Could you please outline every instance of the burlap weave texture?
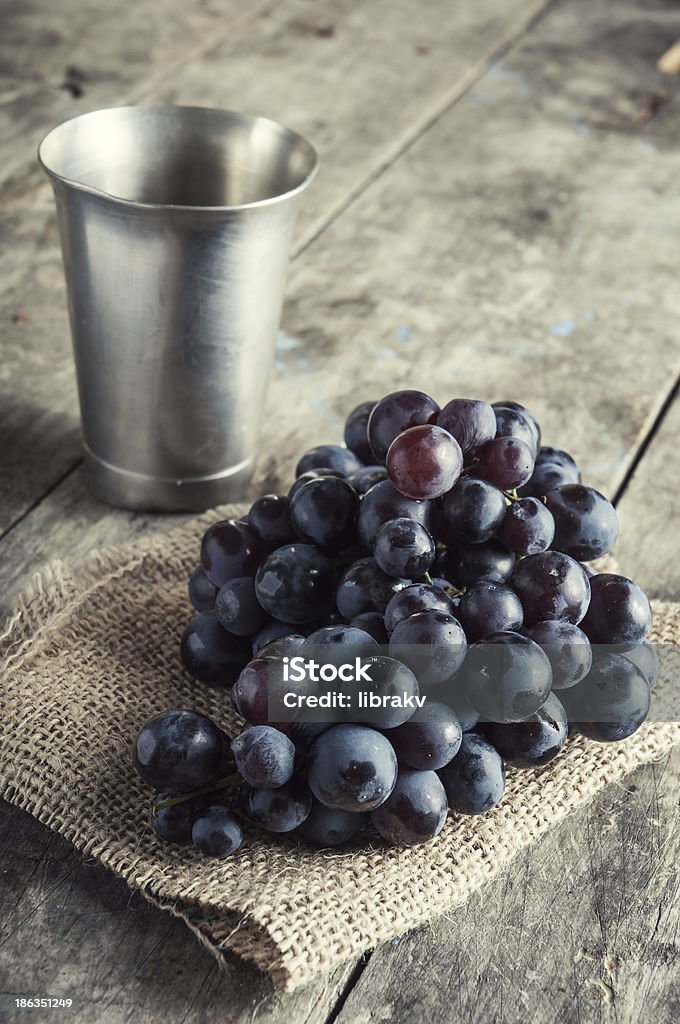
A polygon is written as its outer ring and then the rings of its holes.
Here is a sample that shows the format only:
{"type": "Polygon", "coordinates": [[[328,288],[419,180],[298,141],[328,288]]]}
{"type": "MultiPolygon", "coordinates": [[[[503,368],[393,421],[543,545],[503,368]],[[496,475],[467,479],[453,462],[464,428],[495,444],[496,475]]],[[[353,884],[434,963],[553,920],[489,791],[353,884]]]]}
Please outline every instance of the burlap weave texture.
{"type": "MultiPolygon", "coordinates": [[[[152,900],[180,915],[218,957],[228,949],[271,974],[277,986],[290,991],[365,949],[418,925],[459,903],[530,844],[609,784],[642,764],[662,757],[680,738],[678,723],[653,723],[624,744],[600,745],[579,739],[570,742],[560,758],[540,771],[509,772],[507,794],[497,809],[479,818],[451,817],[434,843],[403,850],[364,840],[342,851],[316,851],[284,837],[268,837],[251,831],[237,855],[224,861],[210,860],[193,849],[162,844],[147,825],[151,792],[139,781],[131,765],[130,750],[136,732],[146,719],[170,707],[191,707],[208,714],[228,731],[239,728],[228,693],[190,680],[179,660],[177,643],[191,611],[186,594],[187,575],[195,563],[202,529],[217,516],[213,513],[164,535],[146,538],[126,547],[95,552],[74,571],[57,562],[33,580],[0,639],[2,665],[0,771],[0,793],[70,839],[84,853],[98,858],[152,900]]],[[[654,640],[675,643],[680,639],[680,606],[656,602],[654,640]]],[[[662,693],[675,685],[668,672],[656,689],[662,693]]],[[[222,515],[243,513],[235,508],[219,510],[222,515]]]]}

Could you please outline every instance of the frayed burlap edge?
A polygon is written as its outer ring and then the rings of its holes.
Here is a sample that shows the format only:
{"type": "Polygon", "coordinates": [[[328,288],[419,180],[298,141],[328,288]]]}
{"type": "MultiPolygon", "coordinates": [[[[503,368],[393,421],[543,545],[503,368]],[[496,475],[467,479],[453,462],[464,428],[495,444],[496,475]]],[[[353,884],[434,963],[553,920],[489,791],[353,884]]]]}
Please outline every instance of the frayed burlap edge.
{"type": "MultiPolygon", "coordinates": [[[[601,746],[581,739],[571,741],[562,758],[539,772],[510,772],[507,795],[497,809],[478,819],[450,819],[442,835],[430,845],[403,851],[387,848],[376,841],[344,853],[302,850],[287,840],[256,839],[240,858],[241,866],[253,866],[256,892],[230,892],[226,883],[193,883],[204,872],[200,860],[173,871],[173,847],[162,847],[144,860],[135,837],[146,827],[143,821],[126,822],[129,834],[118,842],[109,834],[90,834],[52,802],[45,788],[36,792],[26,772],[15,777],[0,769],[0,793],[72,841],[84,854],[97,857],[155,904],[181,918],[206,948],[221,961],[223,952],[234,953],[271,975],[277,987],[290,991],[369,948],[463,903],[471,893],[509,864],[514,857],[605,788],[641,765],[662,758],[680,739],[680,727],[674,723],[654,723],[622,745],[601,746]],[[284,879],[279,887],[269,879],[268,865],[284,879]]],[[[129,545],[92,553],[76,570],[54,562],[31,581],[0,637],[3,680],[22,679],[22,670],[38,663],[51,639],[67,628],[76,612],[116,586],[152,580],[156,586],[183,587],[188,568],[193,564],[202,529],[223,514],[240,514],[241,509],[228,508],[207,514],[166,534],[155,534],[129,545]]],[[[680,606],[655,603],[655,639],[676,643],[680,632],[680,606]]],[[[673,685],[667,678],[658,687],[673,685]]]]}

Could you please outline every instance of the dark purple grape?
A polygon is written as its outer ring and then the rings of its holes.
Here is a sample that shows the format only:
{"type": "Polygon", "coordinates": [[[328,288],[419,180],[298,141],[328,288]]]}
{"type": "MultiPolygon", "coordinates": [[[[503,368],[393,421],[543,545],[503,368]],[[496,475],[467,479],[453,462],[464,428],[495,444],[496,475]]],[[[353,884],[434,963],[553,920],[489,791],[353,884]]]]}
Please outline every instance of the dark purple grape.
{"type": "Polygon", "coordinates": [[[330,444],[324,444],[311,449],[302,456],[297,465],[295,474],[296,478],[309,470],[316,470],[322,468],[330,468],[345,477],[363,467],[362,463],[352,451],[342,446],[330,444]]]}
{"type": "Polygon", "coordinates": [[[252,653],[253,657],[260,654],[272,641],[282,639],[303,639],[307,632],[307,628],[299,624],[287,623],[279,621],[275,619],[271,619],[255,636],[252,643],[252,653]]]}
{"type": "Polygon", "coordinates": [[[456,614],[465,632],[468,642],[477,642],[492,633],[520,630],[523,622],[523,611],[521,602],[513,590],[506,585],[487,580],[482,580],[468,588],[461,597],[456,614]]]}
{"type": "Polygon", "coordinates": [[[496,421],[496,437],[515,437],[525,442],[531,451],[535,460],[537,456],[540,444],[540,429],[536,420],[531,414],[527,415],[528,410],[520,410],[504,405],[497,404],[493,405],[496,421]]]}
{"type": "Polygon", "coordinates": [[[555,524],[551,513],[541,501],[533,497],[525,497],[511,503],[497,532],[498,540],[517,555],[531,555],[546,551],[551,545],[555,532],[555,524]]]}
{"type": "Polygon", "coordinates": [[[155,795],[153,802],[151,816],[151,828],[164,840],[177,844],[187,844],[191,842],[193,824],[196,818],[208,805],[208,797],[199,797],[192,799],[186,799],[181,802],[159,810],[156,809],[158,805],[179,795],[174,792],[163,792],[155,795]]]}
{"type": "Polygon", "coordinates": [[[250,509],[248,518],[250,527],[268,547],[275,548],[291,542],[295,540],[295,533],[290,521],[290,499],[285,495],[268,494],[256,500],[250,509]]]}
{"type": "Polygon", "coordinates": [[[441,510],[446,526],[454,538],[468,543],[477,544],[490,540],[502,523],[506,513],[507,504],[505,497],[500,489],[484,480],[466,476],[459,479],[442,501],[441,510]]]}
{"type": "Polygon", "coordinates": [[[314,660],[320,663],[339,666],[357,658],[369,657],[378,652],[378,644],[371,635],[359,628],[346,624],[339,624],[334,626],[324,627],[311,633],[306,639],[297,653],[306,660],[314,660]]]}
{"type": "Polygon", "coordinates": [[[285,784],[293,776],[295,753],[294,744],[289,738],[277,729],[267,725],[247,726],[230,744],[237,770],[245,781],[254,788],[277,788],[285,784]]]}
{"type": "Polygon", "coordinates": [[[436,402],[423,392],[412,390],[404,390],[389,394],[377,403],[369,417],[368,426],[368,438],[370,446],[377,462],[384,462],[389,448],[396,437],[409,428],[426,424],[434,423],[440,410],[436,402]]]}
{"type": "Polygon", "coordinates": [[[389,639],[387,631],[385,627],[385,620],[383,616],[380,612],[363,612],[351,619],[350,625],[359,629],[369,634],[380,645],[387,646],[389,639]]]}
{"type": "Polygon", "coordinates": [[[308,470],[299,476],[297,478],[289,490],[287,497],[291,500],[300,489],[307,483],[312,480],[324,478],[340,478],[345,479],[344,475],[336,470],[326,467],[308,470]]]}
{"type": "Polygon", "coordinates": [[[546,654],[534,641],[516,632],[506,631],[487,636],[484,640],[469,647],[461,677],[461,683],[470,702],[480,715],[493,722],[506,723],[518,722],[535,713],[546,700],[552,686],[552,670],[546,654]]]}
{"type": "Polygon", "coordinates": [[[476,727],[480,719],[479,713],[473,707],[459,686],[451,692],[447,693],[446,699],[447,704],[455,714],[460,723],[463,733],[469,732],[476,727]]]}
{"type": "Polygon", "coordinates": [[[387,632],[391,634],[401,621],[418,612],[434,610],[442,612],[450,616],[453,615],[453,604],[449,595],[441,588],[425,583],[416,583],[401,590],[392,597],[385,610],[384,621],[387,632]]]}
{"type": "Polygon", "coordinates": [[[461,744],[463,732],[460,722],[451,707],[447,704],[428,700],[421,708],[416,710],[409,720],[397,728],[390,730],[388,737],[396,752],[399,763],[420,771],[431,769],[435,770],[447,765],[457,753],[461,744]]]}
{"type": "Polygon", "coordinates": [[[644,721],[649,713],[651,693],[650,688],[639,668],[622,654],[610,653],[600,648],[594,652],[593,664],[590,672],[579,684],[559,694],[563,697],[570,722],[574,724],[577,731],[590,738],[602,742],[613,742],[625,739],[636,731],[644,721]]]}
{"type": "Polygon", "coordinates": [[[569,622],[553,620],[540,621],[525,631],[527,636],[541,646],[550,661],[553,674],[552,690],[561,690],[573,686],[586,676],[592,664],[592,649],[587,636],[579,627],[569,622]]]}
{"type": "Polygon", "coordinates": [[[231,579],[244,576],[254,576],[264,554],[263,544],[255,532],[246,524],[233,520],[225,520],[214,524],[205,532],[201,544],[201,564],[210,580],[218,588],[231,579]]]}
{"type": "Polygon", "coordinates": [[[251,656],[251,646],[247,640],[226,631],[220,624],[215,611],[200,613],[192,618],[185,628],[181,642],[180,654],[185,667],[194,678],[211,685],[231,687],[239,673],[251,656]]]}
{"type": "Polygon", "coordinates": [[[296,492],[290,503],[290,520],[297,534],[305,542],[316,544],[325,550],[336,551],[346,548],[355,541],[356,533],[355,523],[359,502],[358,496],[350,484],[344,479],[328,477],[311,480],[296,492]]]}
{"type": "Polygon", "coordinates": [[[258,657],[265,658],[269,657],[276,658],[291,657],[298,653],[298,649],[304,641],[305,637],[299,634],[288,634],[283,636],[274,638],[268,641],[256,652],[258,657]]]}
{"type": "Polygon", "coordinates": [[[311,810],[312,796],[306,781],[300,775],[296,775],[283,785],[274,789],[257,789],[244,782],[240,788],[238,797],[239,807],[246,816],[271,832],[280,833],[291,832],[305,821],[311,810]]]}
{"type": "Polygon", "coordinates": [[[370,814],[371,824],[382,837],[395,845],[409,846],[430,841],[441,831],[445,823],[448,811],[447,795],[439,778],[434,771],[419,771],[406,768],[400,770],[393,791],[385,802],[370,814]]]}
{"type": "Polygon", "coordinates": [[[418,500],[428,500],[440,497],[449,491],[460,475],[463,468],[463,457],[457,441],[444,429],[432,424],[410,428],[397,436],[389,448],[386,459],[388,473],[397,490],[403,495],[418,500]]]}
{"type": "Polygon", "coordinates": [[[520,768],[529,768],[542,766],[555,758],[565,745],[568,734],[568,723],[565,709],[554,694],[549,694],[545,702],[537,712],[521,722],[504,724],[488,722],[479,727],[481,733],[492,744],[507,763],[520,768]]]}
{"type": "Polygon", "coordinates": [[[422,689],[447,683],[455,676],[465,658],[467,644],[463,630],[457,619],[443,612],[430,610],[416,613],[398,623],[391,635],[389,649],[390,656],[404,662],[414,673],[422,689]]]}
{"type": "Polygon", "coordinates": [[[437,424],[449,432],[458,442],[464,456],[471,454],[481,445],[495,437],[497,427],[495,414],[491,405],[483,401],[463,399],[454,399],[446,404],[437,417],[437,424]]]}
{"type": "Polygon", "coordinates": [[[644,641],[643,643],[631,650],[621,652],[625,658],[634,663],[644,677],[650,688],[653,688],[658,678],[660,669],[659,658],[655,646],[648,641],[644,641]]]}
{"type": "Polygon", "coordinates": [[[408,581],[387,575],[379,567],[374,558],[363,558],[353,564],[345,573],[337,590],[336,599],[338,611],[349,620],[364,612],[377,611],[383,613],[393,595],[408,585],[408,581]]]}
{"type": "Polygon", "coordinates": [[[458,589],[466,588],[481,580],[488,580],[503,583],[510,577],[516,562],[515,556],[496,540],[490,540],[484,543],[451,545],[443,555],[439,557],[435,563],[435,572],[451,582],[458,589]]]}
{"type": "Polygon", "coordinates": [[[362,680],[352,685],[352,720],[384,730],[391,730],[403,724],[412,716],[416,707],[415,700],[420,694],[418,683],[413,673],[405,664],[390,657],[372,656],[362,659],[362,667],[371,681],[362,680]],[[370,706],[372,698],[381,701],[383,706],[370,706]],[[368,707],[360,707],[360,694],[365,702],[370,702],[368,707]],[[402,703],[392,706],[393,697],[402,703]]]}
{"type": "Polygon", "coordinates": [[[265,559],[257,573],[255,581],[257,598],[264,609],[275,618],[288,623],[310,623],[331,612],[334,605],[336,580],[335,570],[330,560],[312,545],[296,543],[279,548],[265,559]]]}
{"type": "Polygon", "coordinates": [[[214,585],[208,578],[203,568],[199,566],[190,574],[188,586],[189,599],[196,611],[201,612],[213,610],[215,603],[215,599],[219,588],[214,585]]]}
{"type": "Polygon", "coordinates": [[[546,504],[555,521],[555,535],[553,547],[581,561],[590,561],[599,557],[611,550],[618,536],[618,518],[613,506],[598,490],[579,484],[568,484],[554,489],[546,495],[546,504]]]}
{"type": "Polygon", "coordinates": [[[215,612],[221,626],[230,633],[243,637],[251,636],[259,631],[268,621],[268,617],[256,598],[254,581],[252,577],[240,577],[227,582],[219,590],[215,603],[215,612]]]}
{"type": "Polygon", "coordinates": [[[344,432],[345,445],[365,464],[373,463],[373,454],[368,439],[368,420],[373,409],[377,403],[373,401],[364,401],[351,411],[345,423],[344,432]]]}
{"type": "Polygon", "coordinates": [[[339,723],[324,732],[311,745],[308,757],[308,781],[313,794],[325,806],[350,812],[360,812],[372,810],[386,800],[394,787],[397,777],[397,759],[391,744],[382,734],[366,726],[339,723]]]}
{"type": "MultiPolygon", "coordinates": [[[[295,687],[285,679],[283,657],[259,657],[254,659],[243,669],[235,683],[231,695],[234,706],[239,714],[252,726],[271,724],[288,732],[287,726],[281,723],[290,717],[290,712],[282,714],[284,694],[300,687],[295,687]],[[278,710],[282,722],[276,721],[273,716],[278,710]]],[[[308,693],[315,693],[316,687],[311,682],[306,685],[308,693]]]]}
{"type": "Polygon", "coordinates": [[[537,419],[533,413],[525,406],[517,402],[510,400],[500,400],[491,404],[496,414],[500,409],[509,410],[521,416],[527,423],[531,425],[535,433],[538,437],[540,446],[541,429],[537,419]]]}
{"type": "Polygon", "coordinates": [[[530,479],[534,466],[533,452],[525,442],[520,439],[512,437],[497,437],[481,446],[476,453],[476,461],[474,465],[474,474],[504,490],[510,490],[520,487],[530,479]]]}
{"type": "Polygon", "coordinates": [[[235,852],[241,844],[243,839],[243,831],[241,823],[234,813],[224,806],[219,804],[213,804],[205,809],[195,820],[192,829],[192,839],[194,846],[207,856],[218,858],[223,858],[235,852]]]}
{"type": "Polygon", "coordinates": [[[357,522],[357,529],[360,545],[367,552],[372,551],[377,531],[382,524],[395,518],[407,518],[417,522],[429,529],[432,507],[430,502],[423,502],[408,498],[398,492],[391,480],[384,480],[367,491],[360,504],[357,522]]]}
{"type": "Polygon", "coordinates": [[[579,473],[568,466],[545,462],[536,466],[529,481],[517,490],[521,498],[533,497],[542,499],[551,491],[560,486],[578,482],[579,473]]]}
{"type": "Polygon", "coordinates": [[[147,721],[137,735],[134,746],[134,764],[143,781],[157,790],[167,789],[180,794],[205,786],[214,781],[223,765],[225,753],[224,737],[217,725],[204,715],[185,709],[171,709],[147,721]]]}
{"type": "Polygon", "coordinates": [[[336,847],[344,845],[352,840],[364,826],[369,815],[328,808],[313,797],[312,808],[308,817],[296,830],[296,834],[306,842],[321,847],[336,847]]]}
{"type": "Polygon", "coordinates": [[[362,496],[376,484],[388,479],[387,469],[383,466],[367,465],[367,466],[349,475],[347,479],[359,496],[362,496]]]}
{"type": "Polygon", "coordinates": [[[449,806],[452,810],[462,814],[476,815],[488,811],[498,803],[503,795],[505,787],[505,776],[502,758],[492,745],[482,737],[472,732],[464,734],[459,751],[450,763],[438,772],[446,793],[449,806]]]}
{"type": "Polygon", "coordinates": [[[649,601],[643,590],[631,580],[621,575],[610,573],[600,573],[590,578],[591,596],[587,612],[581,623],[581,627],[592,643],[617,645],[620,651],[633,649],[647,638],[652,625],[652,614],[649,601]]]}
{"type": "Polygon", "coordinates": [[[559,551],[550,550],[539,554],[527,556],[518,563],[509,580],[509,584],[519,596],[523,606],[525,626],[530,627],[541,621],[553,619],[578,624],[586,613],[590,597],[590,584],[587,576],[581,565],[570,556],[559,551]]]}
{"type": "Polygon", "coordinates": [[[536,465],[538,466],[546,463],[569,468],[574,472],[574,478],[568,482],[580,483],[580,470],[574,458],[569,453],[562,449],[550,446],[542,446],[539,450],[536,460],[536,465]]]}
{"type": "Polygon", "coordinates": [[[409,519],[399,518],[384,523],[377,532],[374,548],[374,557],[379,567],[389,575],[401,578],[416,579],[424,575],[432,566],[435,556],[435,541],[424,526],[409,519]]]}

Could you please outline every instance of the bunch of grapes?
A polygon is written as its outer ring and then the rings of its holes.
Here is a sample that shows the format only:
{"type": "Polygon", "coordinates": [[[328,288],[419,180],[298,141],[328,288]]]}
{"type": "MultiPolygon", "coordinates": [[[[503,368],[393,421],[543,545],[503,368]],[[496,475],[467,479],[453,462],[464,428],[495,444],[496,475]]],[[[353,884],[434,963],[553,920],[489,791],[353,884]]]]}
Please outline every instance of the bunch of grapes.
{"type": "Polygon", "coordinates": [[[197,613],[185,630],[180,649],[185,666],[197,680],[229,689],[234,707],[247,725],[232,740],[212,721],[190,710],[171,710],[143,726],[135,745],[135,763],[142,778],[156,790],[151,823],[157,834],[173,842],[192,842],[207,855],[223,857],[237,849],[245,821],[325,847],[346,843],[367,826],[395,845],[428,842],[442,830],[449,808],[459,814],[481,814],[499,802],[505,787],[505,763],[522,769],[543,766],[558,755],[571,731],[601,742],[625,740],[646,720],[659,663],[647,638],[651,625],[650,601],[636,583],[616,573],[599,573],[586,564],[609,552],[618,535],[617,512],[600,492],[583,484],[575,459],[561,448],[541,446],[541,428],[531,412],[517,403],[454,399],[442,408],[422,391],[404,390],[356,407],[345,422],[345,446],[324,444],[303,454],[288,495],[266,495],[255,501],[245,518],[214,523],[202,538],[200,564],[189,580],[189,597],[197,613]],[[332,666],[361,663],[373,702],[337,716],[309,712],[330,686],[317,673],[289,683],[288,666],[295,657],[332,666]],[[291,691],[300,699],[293,712],[284,711],[283,695],[291,691]]]}

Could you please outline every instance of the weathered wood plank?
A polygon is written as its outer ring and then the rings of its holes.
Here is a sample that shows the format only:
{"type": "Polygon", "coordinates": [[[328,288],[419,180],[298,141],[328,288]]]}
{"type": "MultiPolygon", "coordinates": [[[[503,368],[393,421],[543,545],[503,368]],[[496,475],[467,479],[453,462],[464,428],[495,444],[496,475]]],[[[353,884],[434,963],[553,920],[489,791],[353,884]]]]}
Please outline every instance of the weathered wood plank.
{"type": "Polygon", "coordinates": [[[324,1022],[352,968],[344,968],[290,996],[275,992],[268,978],[233,958],[222,969],[179,920],[157,910],[101,865],[84,859],[66,840],[45,828],[27,814],[0,801],[0,899],[3,909],[0,931],[0,1015],[4,1021],[51,1020],[58,1011],[68,1020],[91,1024],[115,1024],[119,1022],[200,1021],[204,1024],[253,1021],[311,1024],[324,1022]],[[17,1010],[13,999],[39,995],[74,999],[72,1011],[17,1010]]]}
{"type": "Polygon", "coordinates": [[[560,830],[520,857],[514,868],[488,884],[464,906],[393,944],[377,949],[338,1017],[339,1024],[371,1024],[375,1021],[397,1021],[401,1024],[463,1024],[525,1024],[571,1024],[575,1021],[653,1024],[672,1024],[680,1013],[680,991],[677,974],[679,910],[677,862],[680,844],[675,826],[679,788],[680,751],[668,760],[636,771],[622,787],[610,787],[587,809],[571,817],[560,830]]]}
{"type": "MultiPolygon", "coordinates": [[[[456,95],[475,71],[542,6],[543,0],[494,0],[458,5],[454,15],[445,0],[438,0],[419,11],[416,37],[408,14],[413,0],[334,3],[324,0],[311,8],[305,0],[288,0],[195,64],[189,64],[173,81],[145,98],[175,102],[229,105],[267,113],[305,132],[319,145],[325,169],[304,203],[300,238],[315,232],[390,159],[394,144],[420,132],[424,120],[456,95]],[[322,34],[332,24],[333,35],[322,34]]],[[[0,430],[8,440],[0,483],[0,530],[5,529],[78,459],[80,451],[76,390],[71,358],[61,260],[49,188],[27,174],[6,191],[0,227],[6,238],[0,257],[0,319],[7,331],[0,379],[0,430]]],[[[110,99],[116,103],[123,97],[112,87],[110,99]]]]}

